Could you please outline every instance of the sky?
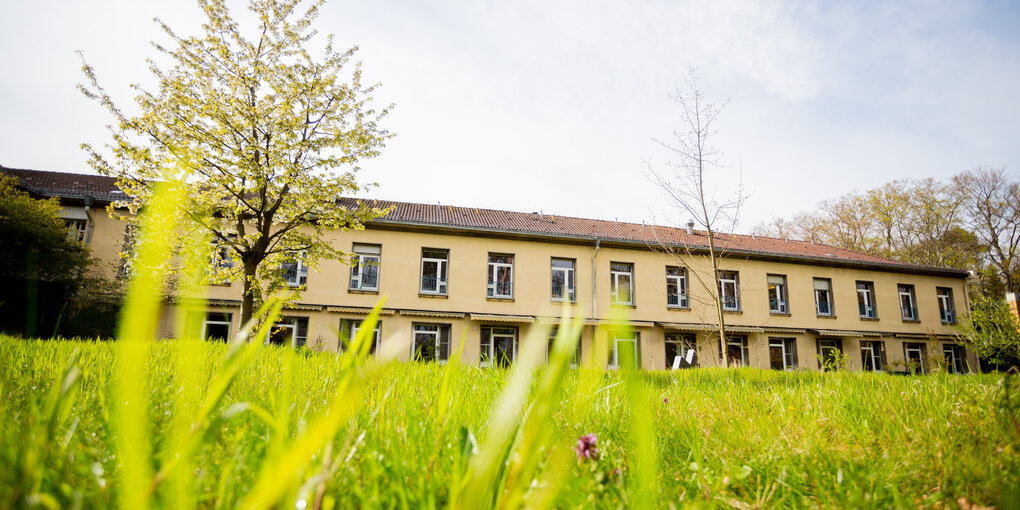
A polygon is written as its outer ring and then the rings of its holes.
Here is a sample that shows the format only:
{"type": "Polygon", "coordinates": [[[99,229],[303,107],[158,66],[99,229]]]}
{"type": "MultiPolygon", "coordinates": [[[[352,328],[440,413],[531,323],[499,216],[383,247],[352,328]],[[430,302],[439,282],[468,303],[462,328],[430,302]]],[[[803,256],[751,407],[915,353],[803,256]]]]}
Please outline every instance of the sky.
{"type": "MultiPolygon", "coordinates": [[[[748,232],[756,223],[812,209],[821,200],[898,179],[932,177],[940,179],[983,165],[1020,173],[1020,3],[1008,1],[806,2],[750,1],[525,1],[501,2],[327,0],[318,19],[318,32],[334,34],[338,46],[358,46],[365,81],[382,83],[374,95],[375,104],[395,106],[382,125],[395,134],[378,157],[361,163],[360,180],[379,184],[361,195],[367,197],[662,224],[685,224],[688,219],[650,178],[649,168],[664,172],[675,158],[654,140],[668,141],[681,126],[678,109],[669,97],[691,66],[697,67],[709,100],[725,105],[711,143],[723,153],[726,166],[714,172],[712,191],[725,198],[740,184],[747,195],[736,231],[748,232]]],[[[168,42],[153,20],[156,16],[181,33],[196,33],[203,17],[194,3],[180,0],[40,0],[5,4],[0,35],[0,165],[92,174],[81,143],[107,144],[110,116],[75,88],[82,79],[79,49],[117,102],[131,112],[134,84],[152,86],[145,59],[157,56],[149,41],[168,42]]],[[[233,9],[243,13],[244,2],[232,2],[233,9]]]]}

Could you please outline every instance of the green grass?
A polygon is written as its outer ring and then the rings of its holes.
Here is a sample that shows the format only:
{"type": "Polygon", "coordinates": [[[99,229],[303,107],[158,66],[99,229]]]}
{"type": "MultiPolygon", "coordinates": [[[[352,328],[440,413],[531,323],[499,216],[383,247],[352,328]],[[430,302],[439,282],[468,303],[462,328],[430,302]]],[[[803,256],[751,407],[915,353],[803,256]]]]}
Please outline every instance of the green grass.
{"type": "MultiPolygon", "coordinates": [[[[123,342],[0,339],[0,507],[103,507],[135,502],[160,507],[278,506],[282,508],[433,507],[454,503],[463,507],[618,507],[644,504],[755,507],[958,507],[958,500],[1010,508],[1020,504],[1020,441],[1007,404],[1001,375],[903,377],[868,373],[780,373],[750,369],[699,369],[668,373],[608,373],[593,370],[521,369],[517,372],[448,365],[362,362],[355,353],[343,356],[256,345],[232,346],[191,341],[152,341],[146,355],[126,351],[123,342]],[[124,405],[115,396],[140,394],[145,400],[135,444],[123,444],[124,405]],[[597,435],[600,460],[578,462],[572,449],[579,436],[589,432],[597,435]],[[126,392],[121,376],[126,360],[140,360],[138,386],[126,392]],[[124,450],[145,466],[130,476],[121,470],[124,450]]],[[[1020,390],[1012,389],[1014,416],[1020,390]]]]}

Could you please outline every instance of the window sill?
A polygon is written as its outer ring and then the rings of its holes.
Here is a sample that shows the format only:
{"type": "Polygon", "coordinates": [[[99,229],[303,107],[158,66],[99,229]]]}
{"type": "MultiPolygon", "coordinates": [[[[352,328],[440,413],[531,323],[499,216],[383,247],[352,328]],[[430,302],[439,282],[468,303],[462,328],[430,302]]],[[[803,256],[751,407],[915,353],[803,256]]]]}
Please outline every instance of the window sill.
{"type": "Polygon", "coordinates": [[[816,314],[816,318],[823,319],[835,319],[838,317],[835,315],[820,315],[816,314]]]}
{"type": "Polygon", "coordinates": [[[575,301],[561,300],[552,299],[551,302],[554,305],[563,305],[565,304],[569,306],[576,306],[577,302],[575,301]]]}
{"type": "Polygon", "coordinates": [[[626,309],[636,309],[636,305],[634,304],[622,303],[611,303],[611,307],[613,308],[626,309]]]}
{"type": "Polygon", "coordinates": [[[791,317],[791,314],[787,312],[780,312],[770,311],[770,315],[772,316],[783,317],[791,317]]]}
{"type": "Polygon", "coordinates": [[[879,321],[879,318],[875,317],[860,317],[861,322],[862,321],[877,322],[879,321]]]}
{"type": "Polygon", "coordinates": [[[487,301],[500,302],[513,302],[516,300],[512,297],[487,297],[486,299],[487,301]]]}
{"type": "Polygon", "coordinates": [[[440,299],[448,299],[449,296],[447,294],[427,293],[419,293],[419,298],[440,299]]]}
{"type": "Polygon", "coordinates": [[[942,321],[942,325],[955,325],[957,324],[956,321],[942,321]]]}
{"type": "Polygon", "coordinates": [[[667,305],[667,311],[689,311],[692,309],[688,306],[671,306],[667,305]]]}
{"type": "Polygon", "coordinates": [[[352,289],[348,289],[348,293],[353,294],[363,294],[378,295],[380,291],[376,290],[372,290],[352,289]]]}
{"type": "Polygon", "coordinates": [[[724,315],[725,314],[742,315],[744,311],[740,310],[723,310],[724,315]]]}
{"type": "Polygon", "coordinates": [[[920,324],[921,321],[916,319],[902,319],[903,324],[904,323],[913,324],[920,324]]]}
{"type": "Polygon", "coordinates": [[[286,288],[290,290],[307,290],[307,285],[288,285],[290,284],[286,285],[286,288]]]}

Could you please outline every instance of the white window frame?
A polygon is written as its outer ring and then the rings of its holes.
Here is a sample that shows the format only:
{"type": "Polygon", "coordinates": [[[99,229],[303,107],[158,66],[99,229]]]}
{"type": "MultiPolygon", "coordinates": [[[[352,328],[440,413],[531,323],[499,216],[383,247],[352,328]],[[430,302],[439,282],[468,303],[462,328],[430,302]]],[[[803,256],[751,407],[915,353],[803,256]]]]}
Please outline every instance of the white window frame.
{"type": "Polygon", "coordinates": [[[833,291],[832,280],[827,278],[813,278],[813,285],[817,315],[823,317],[831,317],[835,315],[833,297],[833,291]],[[825,302],[828,306],[828,310],[824,313],[821,309],[822,300],[820,299],[823,294],[826,298],[825,302]],[[824,289],[819,289],[817,286],[820,281],[828,287],[824,289]]]}
{"type": "Polygon", "coordinates": [[[859,314],[861,318],[877,318],[877,312],[874,300],[874,288],[872,282],[859,281],[855,283],[858,296],[859,306],[864,306],[865,311],[859,310],[859,314]],[[866,311],[870,309],[870,315],[866,311]],[[863,284],[864,289],[860,288],[863,284]],[[861,304],[862,300],[864,304],[861,304]]]}
{"type": "Polygon", "coordinates": [[[628,338],[619,333],[613,333],[612,356],[611,362],[609,369],[616,370],[620,368],[619,361],[619,346],[620,342],[633,342],[634,348],[634,352],[635,368],[640,369],[642,364],[640,357],[640,351],[638,345],[640,338],[640,334],[636,332],[631,332],[632,338],[628,338]]]}
{"type": "Polygon", "coordinates": [[[897,284],[898,300],[902,320],[914,321],[918,321],[918,313],[914,291],[914,286],[906,284],[897,284]],[[909,318],[906,314],[906,309],[909,308],[913,316],[909,318]],[[905,307],[903,303],[905,297],[909,303],[909,307],[905,307]]]}
{"type": "Polygon", "coordinates": [[[230,313],[212,312],[218,315],[226,315],[229,319],[225,321],[221,320],[209,320],[210,313],[206,313],[203,318],[202,327],[202,334],[201,338],[206,341],[209,337],[208,332],[208,326],[213,324],[216,325],[224,325],[227,327],[228,335],[223,339],[229,342],[231,338],[231,329],[232,323],[231,321],[232,317],[230,313]]]}
{"type": "Polygon", "coordinates": [[[720,271],[718,277],[720,289],[719,288],[721,306],[724,311],[740,311],[739,284],[739,273],[736,271],[720,271]],[[727,291],[727,285],[732,285],[732,298],[733,306],[727,306],[728,299],[729,295],[727,291]],[[729,274],[733,274],[733,278],[725,278],[729,274]]]}
{"type": "Polygon", "coordinates": [[[963,352],[963,348],[958,344],[948,343],[943,343],[943,355],[949,363],[949,373],[954,374],[960,374],[965,372],[956,370],[956,362],[959,361],[961,368],[966,369],[966,365],[963,352]]]}
{"type": "Polygon", "coordinates": [[[634,305],[634,267],[633,263],[614,262],[610,262],[611,288],[611,292],[612,304],[629,305],[634,305]],[[629,301],[621,301],[619,297],[620,284],[619,281],[622,276],[628,276],[628,289],[629,301]],[[630,270],[626,271],[613,269],[613,265],[627,266],[630,270]]]}
{"type": "Polygon", "coordinates": [[[449,252],[446,250],[447,258],[425,257],[425,251],[431,251],[435,252],[444,251],[439,249],[423,249],[422,254],[420,284],[419,289],[421,294],[442,295],[446,295],[448,290],[449,252]],[[436,264],[436,284],[434,289],[427,289],[425,285],[425,268],[426,264],[436,264]]]}
{"type": "Polygon", "coordinates": [[[351,267],[350,290],[371,291],[379,291],[379,281],[381,277],[381,246],[376,245],[356,243],[353,247],[354,263],[351,267]],[[365,284],[364,279],[364,268],[375,266],[375,280],[374,285],[365,284]]]}
{"type": "Polygon", "coordinates": [[[917,355],[920,372],[922,374],[926,373],[925,366],[925,354],[921,343],[904,343],[904,362],[909,365],[911,362],[910,356],[911,352],[916,352],[917,355]]]}
{"type": "MultiPolygon", "coordinates": [[[[745,358],[744,351],[749,349],[747,338],[742,336],[729,336],[726,343],[727,355],[729,346],[738,346],[740,354],[740,367],[749,367],[749,360],[745,358]]],[[[733,366],[733,360],[727,356],[730,366],[733,366]]]]}
{"type": "Polygon", "coordinates": [[[777,346],[781,348],[781,354],[784,366],[783,371],[791,371],[797,369],[793,361],[793,352],[787,350],[787,341],[792,340],[795,347],[796,344],[796,339],[776,337],[770,337],[768,345],[769,351],[769,361],[770,369],[774,369],[771,365],[771,349],[777,346]]]}
{"type": "Polygon", "coordinates": [[[953,304],[952,288],[938,287],[936,290],[936,295],[939,306],[941,322],[945,324],[951,324],[956,322],[955,311],[953,304]],[[950,314],[949,320],[946,320],[946,313],[950,314]],[[945,294],[942,293],[944,290],[945,294]]]}
{"type": "Polygon", "coordinates": [[[447,352],[447,358],[442,358],[441,341],[442,343],[442,329],[448,325],[425,323],[412,324],[411,360],[415,362],[415,349],[417,342],[417,334],[423,334],[432,337],[436,355],[435,362],[440,365],[445,365],[448,361],[449,352],[447,352]],[[433,330],[419,330],[418,327],[429,328],[436,328],[433,330]]]}
{"type": "Polygon", "coordinates": [[[774,286],[776,296],[775,301],[777,306],[773,307],[773,298],[769,294],[769,309],[771,314],[785,314],[789,313],[789,307],[787,293],[787,280],[786,275],[770,274],[766,274],[767,294],[771,293],[774,286]],[[773,277],[783,280],[777,284],[768,280],[773,277]]]}
{"type": "Polygon", "coordinates": [[[487,345],[481,343],[479,349],[480,353],[479,366],[482,367],[495,366],[495,362],[490,361],[495,359],[495,351],[496,337],[505,338],[510,339],[512,345],[510,361],[512,365],[516,360],[517,356],[518,344],[517,332],[516,328],[507,327],[482,326],[489,330],[489,337],[487,341],[487,345]]]}
{"type": "Polygon", "coordinates": [[[861,343],[862,359],[862,370],[866,370],[866,364],[864,361],[869,358],[872,362],[873,370],[877,372],[882,370],[880,352],[875,347],[875,342],[869,341],[865,344],[861,343]],[[870,354],[865,355],[863,351],[868,351],[870,354]]]}
{"type": "Polygon", "coordinates": [[[684,309],[689,307],[687,287],[687,270],[685,267],[671,266],[667,266],[666,269],[667,308],[679,308],[684,309]],[[677,304],[669,304],[669,298],[670,296],[668,291],[672,280],[673,285],[677,288],[677,304]],[[678,273],[673,275],[669,274],[670,269],[676,269],[678,273]]]}
{"type": "Polygon", "coordinates": [[[292,263],[296,264],[294,273],[295,277],[295,281],[287,278],[286,271],[285,269],[284,280],[288,287],[292,288],[305,286],[307,283],[308,267],[304,261],[305,253],[303,251],[294,256],[294,262],[284,262],[284,264],[292,263]]]}
{"type": "MultiPolygon", "coordinates": [[[[373,346],[370,350],[378,355],[381,342],[381,321],[377,321],[374,329],[373,346]]],[[[354,319],[349,321],[350,326],[349,341],[353,342],[356,336],[362,322],[364,321],[361,320],[354,319]]]]}
{"type": "Polygon", "coordinates": [[[572,259],[561,258],[553,257],[550,263],[551,272],[550,285],[554,281],[553,277],[557,272],[561,272],[564,284],[559,297],[555,293],[555,288],[551,286],[551,297],[552,301],[559,302],[567,301],[572,303],[576,301],[576,294],[575,290],[576,284],[576,275],[575,271],[576,265],[576,261],[572,259]],[[557,261],[570,262],[570,268],[557,267],[553,264],[557,261]]]}
{"type": "Polygon", "coordinates": [[[80,244],[84,244],[88,226],[88,219],[67,218],[63,218],[67,232],[69,241],[75,242],[80,244]]]}
{"type": "Polygon", "coordinates": [[[502,254],[490,253],[488,256],[488,274],[487,297],[499,299],[512,299],[514,291],[514,263],[514,256],[509,254],[502,254]],[[504,294],[499,292],[500,288],[497,276],[499,275],[500,269],[507,269],[509,276],[509,292],[504,294]],[[510,263],[494,261],[493,257],[509,257],[510,263]]]}
{"type": "MultiPolygon", "coordinates": [[[[570,364],[569,365],[570,368],[577,368],[581,362],[581,341],[580,337],[576,343],[574,355],[570,364]]],[[[558,334],[557,330],[553,328],[550,333],[546,355],[546,363],[549,362],[551,353],[558,334]]]]}
{"type": "MultiPolygon", "coordinates": [[[[679,346],[674,350],[678,353],[678,357],[686,359],[692,350],[695,354],[691,355],[692,362],[697,354],[696,344],[697,342],[696,336],[683,334],[667,334],[664,339],[664,345],[673,344],[679,346]],[[686,336],[690,337],[690,343],[682,338],[686,336]]],[[[674,366],[675,358],[669,360],[667,356],[665,360],[667,370],[672,370],[674,366]]],[[[692,364],[688,368],[696,366],[692,364]]]]}

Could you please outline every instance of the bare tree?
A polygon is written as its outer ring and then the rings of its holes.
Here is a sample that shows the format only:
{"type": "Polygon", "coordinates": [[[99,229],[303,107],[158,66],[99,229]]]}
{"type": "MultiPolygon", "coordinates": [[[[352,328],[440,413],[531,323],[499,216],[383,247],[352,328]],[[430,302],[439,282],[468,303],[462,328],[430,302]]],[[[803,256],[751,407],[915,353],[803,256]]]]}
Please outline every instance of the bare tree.
{"type": "Polygon", "coordinates": [[[963,204],[968,223],[982,243],[986,245],[988,261],[995,266],[1005,282],[1007,291],[1015,292],[1020,291],[1020,231],[1020,182],[1015,178],[1007,174],[1004,168],[995,169],[980,167],[972,171],[963,173],[954,177],[954,182],[965,198],[963,204]]]}
{"type": "Polygon", "coordinates": [[[719,191],[730,176],[731,167],[724,162],[723,153],[711,143],[717,133],[714,127],[715,122],[727,103],[713,103],[706,98],[707,88],[700,83],[697,69],[692,67],[685,73],[682,84],[677,84],[669,98],[679,109],[680,127],[673,131],[671,140],[652,139],[669,152],[672,158],[662,167],[657,167],[646,161],[649,176],[664,192],[672,206],[688,217],[703,230],[698,232],[689,231],[689,238],[680,242],[672,239],[660,239],[659,246],[684,264],[690,274],[706,292],[714,309],[723,361],[728,365],[729,361],[725,347],[727,343],[722,290],[720,284],[720,261],[726,253],[720,242],[722,232],[735,230],[741,207],[745,199],[741,179],[737,178],[735,190],[724,194],[719,191]],[[706,250],[708,254],[709,267],[706,272],[700,262],[706,250]],[[693,236],[700,236],[703,242],[698,242],[693,236]]]}

